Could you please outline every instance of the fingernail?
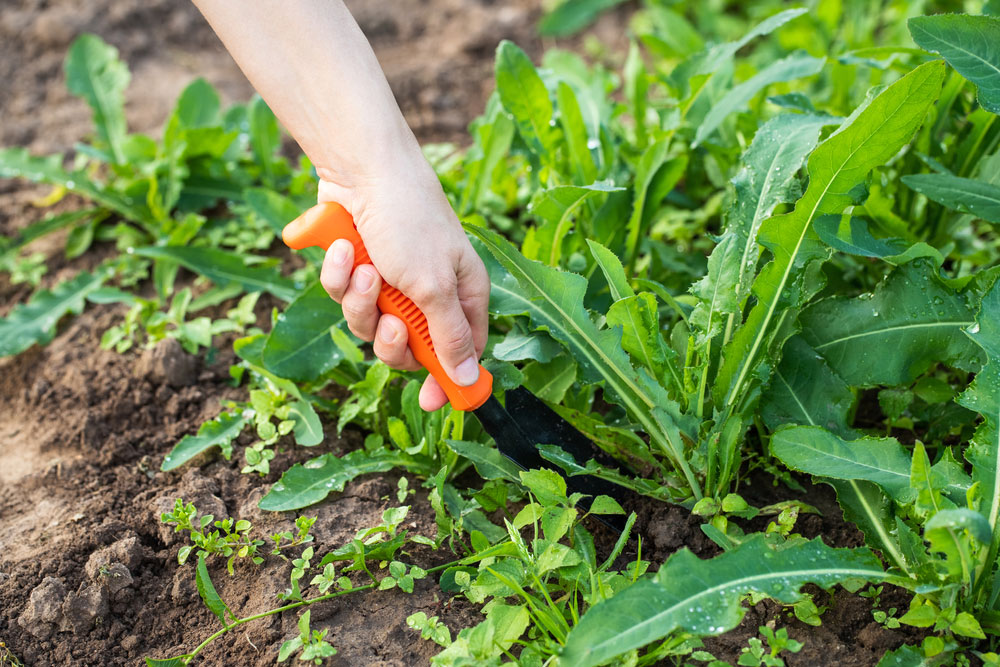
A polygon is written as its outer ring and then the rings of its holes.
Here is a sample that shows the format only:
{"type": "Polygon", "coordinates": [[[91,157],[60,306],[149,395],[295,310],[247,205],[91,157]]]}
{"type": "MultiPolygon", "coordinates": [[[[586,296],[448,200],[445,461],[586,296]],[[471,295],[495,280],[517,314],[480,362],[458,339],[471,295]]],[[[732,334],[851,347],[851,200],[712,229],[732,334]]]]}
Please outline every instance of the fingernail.
{"type": "Polygon", "coordinates": [[[371,271],[364,269],[356,269],[355,285],[357,290],[361,292],[367,292],[372,286],[374,282],[373,276],[371,275],[371,271]]]}
{"type": "Polygon", "coordinates": [[[379,334],[384,343],[389,344],[393,343],[398,338],[398,333],[395,326],[383,322],[379,328],[379,334]]]}
{"type": "Polygon", "coordinates": [[[477,361],[474,357],[470,357],[458,365],[455,370],[455,378],[458,384],[465,386],[473,385],[478,380],[479,374],[479,370],[477,361]]]}
{"type": "Polygon", "coordinates": [[[335,243],[333,248],[332,259],[335,264],[342,264],[346,259],[347,255],[347,251],[344,245],[345,244],[335,243]]]}

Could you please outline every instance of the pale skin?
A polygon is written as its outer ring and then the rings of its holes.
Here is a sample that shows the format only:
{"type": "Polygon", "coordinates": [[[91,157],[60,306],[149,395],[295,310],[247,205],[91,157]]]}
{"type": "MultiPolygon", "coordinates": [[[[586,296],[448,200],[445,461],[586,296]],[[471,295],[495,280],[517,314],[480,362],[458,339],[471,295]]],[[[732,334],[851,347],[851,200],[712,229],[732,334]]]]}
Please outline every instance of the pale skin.
{"type": "MultiPolygon", "coordinates": [[[[331,297],[342,305],[350,330],[361,339],[373,342],[375,355],[392,367],[408,370],[420,369],[408,347],[406,327],[396,316],[380,314],[375,304],[383,278],[409,296],[425,314],[435,349],[448,375],[460,385],[474,385],[487,335],[487,308],[490,284],[483,263],[472,248],[435,175],[403,117],[369,43],[341,0],[245,0],[194,0],[252,84],[313,163],[320,178],[318,200],[338,202],[351,213],[374,265],[360,265],[352,274],[353,246],[344,240],[333,243],[325,256],[320,281],[331,297]]],[[[448,402],[439,384],[429,375],[420,392],[420,404],[424,410],[436,410],[448,402]]]]}

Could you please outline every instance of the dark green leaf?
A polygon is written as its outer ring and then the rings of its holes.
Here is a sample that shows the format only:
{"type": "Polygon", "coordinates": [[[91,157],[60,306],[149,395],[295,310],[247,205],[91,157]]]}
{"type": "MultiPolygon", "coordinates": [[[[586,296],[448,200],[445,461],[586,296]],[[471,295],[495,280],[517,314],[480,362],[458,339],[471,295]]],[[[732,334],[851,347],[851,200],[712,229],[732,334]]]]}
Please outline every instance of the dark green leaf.
{"type": "Polygon", "coordinates": [[[835,297],[818,302],[803,311],[800,317],[803,338],[828,361],[835,372],[852,386],[897,385],[910,383],[934,363],[941,362],[971,371],[978,366],[979,355],[975,345],[966,336],[958,335],[963,328],[973,324],[973,316],[961,297],[941,283],[926,259],[900,266],[878,287],[870,298],[835,297]]]}
{"type": "Polygon", "coordinates": [[[291,280],[282,277],[273,263],[261,257],[214,248],[202,247],[183,247],[149,246],[134,249],[135,254],[156,259],[163,259],[175,261],[191,271],[204,276],[221,285],[236,283],[242,286],[248,292],[266,291],[286,301],[292,301],[298,296],[299,291],[291,280]]]}
{"type": "Polygon", "coordinates": [[[317,281],[296,297],[278,317],[263,347],[261,358],[265,368],[276,375],[299,382],[312,382],[336,366],[343,357],[343,353],[331,337],[331,328],[336,327],[346,327],[345,319],[340,305],[331,299],[321,284],[317,281]]]}
{"type": "Polygon", "coordinates": [[[371,452],[356,450],[342,457],[337,457],[331,453],[291,467],[259,502],[259,508],[272,511],[286,511],[302,508],[319,502],[332,492],[342,492],[346,483],[361,475],[377,472],[385,472],[397,466],[412,466],[413,460],[401,453],[382,450],[371,452]]]}
{"type": "Polygon", "coordinates": [[[109,270],[100,267],[94,274],[82,272],[70,280],[58,284],[51,290],[41,290],[35,293],[27,304],[17,304],[0,323],[0,357],[17,354],[37,343],[46,344],[54,337],[58,322],[68,313],[79,314],[84,309],[86,297],[100,287],[109,277],[109,270]]]}
{"type": "Polygon", "coordinates": [[[948,14],[909,18],[907,25],[916,44],[926,50],[941,54],[960,74],[977,85],[979,102],[985,109],[1000,115],[1000,19],[994,17],[948,14]]]}
{"type": "Polygon", "coordinates": [[[225,627],[227,626],[226,617],[226,613],[232,614],[228,607],[218,594],[210,578],[204,556],[199,555],[196,568],[196,583],[197,589],[202,599],[206,605],[225,627]]]}
{"type": "Polygon", "coordinates": [[[978,180],[969,179],[947,174],[917,174],[903,176],[902,181],[910,188],[925,195],[930,199],[947,207],[963,213],[968,213],[992,223],[1000,224],[1000,186],[978,180]]]}
{"type": "Polygon", "coordinates": [[[590,609],[570,632],[559,662],[580,667],[589,667],[605,663],[617,656],[655,641],[677,630],[697,635],[716,635],[735,627],[746,612],[740,601],[748,593],[753,592],[774,598],[784,604],[792,604],[804,598],[799,589],[808,582],[826,588],[846,580],[882,581],[884,574],[880,561],[867,549],[834,549],[826,546],[819,538],[777,551],[768,546],[761,535],[755,535],[734,549],[709,560],[700,560],[685,548],[672,555],[652,580],[642,580],[590,609]]]}
{"type": "Polygon", "coordinates": [[[232,449],[231,443],[242,431],[246,423],[245,417],[241,414],[230,412],[223,412],[217,418],[207,421],[200,426],[196,436],[188,435],[184,436],[165,457],[161,466],[161,471],[168,471],[177,468],[201,453],[213,447],[218,446],[222,448],[224,456],[228,459],[232,449]]]}

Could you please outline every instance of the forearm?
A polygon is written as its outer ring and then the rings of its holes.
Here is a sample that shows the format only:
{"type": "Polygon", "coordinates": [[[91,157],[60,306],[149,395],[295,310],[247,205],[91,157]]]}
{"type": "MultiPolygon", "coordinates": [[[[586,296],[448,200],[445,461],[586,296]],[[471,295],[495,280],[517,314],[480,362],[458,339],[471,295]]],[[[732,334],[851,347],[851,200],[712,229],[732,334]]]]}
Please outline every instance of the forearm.
{"type": "Polygon", "coordinates": [[[405,122],[370,45],[341,0],[296,0],[287,3],[276,0],[193,0],[255,88],[326,179],[348,190],[375,176],[372,171],[400,160],[411,161],[420,149],[405,122]]]}

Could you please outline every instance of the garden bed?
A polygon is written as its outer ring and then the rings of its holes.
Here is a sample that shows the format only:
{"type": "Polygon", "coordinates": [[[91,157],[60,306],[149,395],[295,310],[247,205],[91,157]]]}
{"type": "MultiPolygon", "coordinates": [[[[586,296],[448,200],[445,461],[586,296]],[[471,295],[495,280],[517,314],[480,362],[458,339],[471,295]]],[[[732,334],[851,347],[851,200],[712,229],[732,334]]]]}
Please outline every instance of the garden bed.
{"type": "MultiPolygon", "coordinates": [[[[993,664],[991,636],[1000,629],[996,600],[968,572],[993,577],[999,485],[983,460],[997,426],[987,410],[997,370],[991,333],[998,319],[996,210],[943,194],[934,179],[955,178],[953,188],[1000,186],[983,161],[1000,170],[1000,131],[988,114],[991,79],[977,88],[917,49],[880,52],[855,42],[849,58],[823,60],[796,50],[748,95],[733,93],[748,49],[759,70],[780,56],[748,42],[777,30],[773,44],[807,47],[813,33],[847,48],[797,11],[773,12],[742,42],[732,41],[765,16],[732,14],[730,25],[695,9],[689,19],[724,45],[702,53],[687,21],[626,3],[599,17],[585,35],[555,40],[551,17],[531,2],[407,1],[391,5],[351,3],[419,140],[455,144],[428,153],[500,289],[519,284],[523,303],[495,302],[488,358],[499,385],[525,383],[630,468],[626,513],[635,513],[628,542],[591,516],[577,526],[575,502],[543,475],[527,476],[486,455],[488,439],[471,420],[413,418],[411,376],[391,374],[343,339],[343,316],[326,323],[338,360],[316,372],[264,362],[271,329],[317,290],[311,256],[240,237],[239,223],[268,236],[311,198],[311,180],[286,136],[260,155],[256,144],[235,158],[240,196],[214,199],[199,224],[212,248],[158,243],[177,231],[191,205],[179,195],[159,212],[114,197],[142,181],[109,184],[92,223],[74,226],[72,215],[92,208],[93,192],[62,181],[14,150],[0,155],[0,171],[43,181],[0,180],[0,235],[12,240],[48,216],[65,215],[70,227],[34,241],[14,271],[37,271],[36,284],[0,270],[0,352],[0,418],[0,665],[128,665],[200,651],[193,665],[273,665],[305,621],[338,651],[324,665],[427,665],[448,643],[474,654],[481,607],[524,616],[525,631],[490,641],[489,660],[516,657],[532,667],[554,652],[587,666],[623,652],[583,633],[618,624],[635,589],[698,599],[680,564],[692,556],[740,569],[739,552],[801,560],[789,578],[742,590],[723,580],[701,619],[657,607],[659,629],[625,639],[640,664],[874,665],[900,647],[891,664],[993,664]],[[161,521],[180,498],[215,518],[247,521],[250,540],[288,531],[288,557],[241,552],[231,574],[218,550],[192,551],[187,532],[161,521]],[[24,315],[23,304],[82,276],[104,281],[65,310],[50,342],[44,330],[15,350],[4,324],[24,315]],[[953,325],[955,338],[894,339],[884,364],[853,345],[837,356],[819,353],[857,334],[878,335],[881,318],[911,318],[899,329],[953,325]],[[345,459],[378,472],[331,477],[317,503],[276,495],[293,476],[345,459]],[[197,250],[244,258],[272,282],[259,296],[244,284],[229,294],[197,250]],[[401,536],[387,557],[332,558],[325,589],[339,596],[268,615],[277,606],[303,600],[298,589],[321,582],[320,557],[338,548],[374,549],[401,536]],[[239,420],[240,435],[201,446],[185,465],[170,464],[181,444],[227,424],[239,420]],[[781,144],[788,167],[763,171],[775,190],[752,183],[768,140],[781,144]],[[640,32],[647,62],[681,62],[682,84],[643,62],[628,30],[640,32]],[[184,308],[194,299],[208,323],[225,323],[204,342],[184,308]],[[448,641],[420,639],[419,612],[448,626],[448,641]],[[125,249],[119,218],[149,234],[125,249]],[[511,583],[525,562],[542,569],[546,579],[511,583]],[[314,518],[309,545],[293,540],[300,516],[314,518]],[[272,513],[257,506],[268,493],[295,510],[272,513]],[[730,112],[718,116],[700,95],[703,89],[730,112]],[[822,112],[794,85],[809,80],[822,112]],[[377,538],[362,546],[355,534],[375,525],[377,538]],[[848,75],[870,72],[875,93],[848,75]],[[845,208],[865,216],[830,225],[845,208]],[[200,649],[222,620],[226,632],[200,649]],[[797,224],[798,243],[779,236],[797,224]],[[591,70],[573,52],[601,63],[591,70]]],[[[91,131],[90,107],[67,92],[62,66],[78,33],[98,33],[133,70],[124,106],[130,130],[156,136],[180,94],[215,95],[187,84],[204,76],[227,105],[248,100],[252,90],[193,6],[162,1],[73,5],[24,0],[0,16],[1,146],[64,154],[91,131]]],[[[274,122],[258,99],[233,116],[274,122]]],[[[712,590],[710,563],[693,578],[712,590]]],[[[87,56],[112,58],[96,40],[87,56]]]]}

